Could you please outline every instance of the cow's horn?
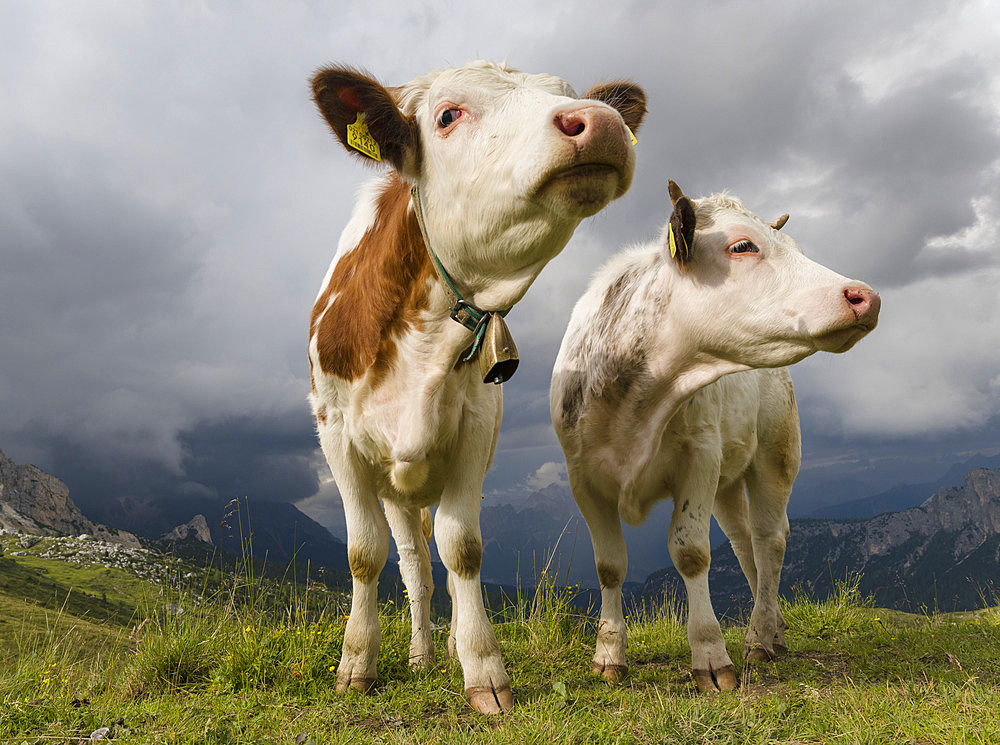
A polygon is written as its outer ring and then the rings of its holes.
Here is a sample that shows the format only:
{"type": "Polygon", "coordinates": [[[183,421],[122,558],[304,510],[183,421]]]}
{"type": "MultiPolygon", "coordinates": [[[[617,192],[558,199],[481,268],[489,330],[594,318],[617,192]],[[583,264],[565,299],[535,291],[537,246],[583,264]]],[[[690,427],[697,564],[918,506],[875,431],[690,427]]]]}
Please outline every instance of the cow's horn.
{"type": "Polygon", "coordinates": [[[676,204],[677,201],[684,196],[683,192],[679,186],[672,179],[668,181],[668,193],[672,204],[676,204]]]}

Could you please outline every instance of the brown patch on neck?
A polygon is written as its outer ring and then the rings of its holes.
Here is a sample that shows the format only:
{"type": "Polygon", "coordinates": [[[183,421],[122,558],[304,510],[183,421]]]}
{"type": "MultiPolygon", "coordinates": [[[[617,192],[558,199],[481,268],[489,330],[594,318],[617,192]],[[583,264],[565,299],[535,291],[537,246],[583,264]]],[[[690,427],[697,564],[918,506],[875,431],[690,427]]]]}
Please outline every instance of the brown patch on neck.
{"type": "Polygon", "coordinates": [[[316,335],[320,367],[323,372],[351,381],[371,370],[373,385],[377,385],[386,375],[396,358],[396,339],[410,327],[420,328],[419,312],[428,306],[428,281],[433,275],[433,269],[414,215],[409,209],[410,187],[393,172],[377,200],[374,221],[356,247],[340,258],[327,285],[313,308],[310,325],[310,335],[316,335]]]}

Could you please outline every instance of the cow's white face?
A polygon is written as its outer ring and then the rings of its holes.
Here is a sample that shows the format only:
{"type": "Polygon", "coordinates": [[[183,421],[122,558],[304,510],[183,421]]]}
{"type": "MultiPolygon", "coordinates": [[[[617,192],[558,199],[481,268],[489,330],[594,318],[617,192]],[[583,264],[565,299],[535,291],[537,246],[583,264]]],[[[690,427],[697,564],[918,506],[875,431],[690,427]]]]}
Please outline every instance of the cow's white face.
{"type": "Polygon", "coordinates": [[[749,213],[739,202],[727,197],[712,197],[694,202],[698,218],[690,259],[683,262],[671,262],[670,270],[675,273],[671,287],[671,314],[683,313],[686,327],[698,337],[698,345],[714,357],[750,367],[787,366],[817,351],[846,352],[877,325],[881,299],[869,285],[840,275],[805,257],[795,241],[749,213]]]}
{"type": "Polygon", "coordinates": [[[474,62],[464,67],[435,71],[384,93],[392,93],[388,102],[375,100],[377,92],[349,78],[347,70],[323,70],[313,81],[317,102],[336,133],[361,110],[370,118],[373,137],[386,143],[390,162],[407,178],[419,185],[425,222],[434,249],[457,282],[485,307],[507,307],[517,300],[545,264],[562,249],[581,219],[594,214],[629,189],[636,161],[628,129],[637,130],[646,108],[642,90],[628,82],[595,87],[578,99],[567,82],[553,76],[526,74],[494,63],[474,62]]]}
{"type": "Polygon", "coordinates": [[[448,204],[511,215],[544,209],[552,212],[557,219],[578,219],[594,214],[611,200],[624,194],[631,182],[635,160],[632,146],[621,115],[605,103],[578,99],[566,81],[547,75],[530,75],[491,66],[447,70],[437,75],[413,108],[420,128],[422,160],[417,178],[436,210],[446,210],[448,204]]]}

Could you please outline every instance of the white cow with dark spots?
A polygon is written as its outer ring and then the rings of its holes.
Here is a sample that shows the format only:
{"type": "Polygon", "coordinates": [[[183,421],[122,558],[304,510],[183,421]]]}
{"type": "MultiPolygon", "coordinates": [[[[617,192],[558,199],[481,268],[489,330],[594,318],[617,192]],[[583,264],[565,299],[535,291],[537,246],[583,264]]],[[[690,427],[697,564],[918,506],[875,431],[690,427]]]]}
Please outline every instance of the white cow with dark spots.
{"type": "Polygon", "coordinates": [[[396,544],[412,612],[411,665],[426,666],[434,662],[429,613],[432,585],[428,540],[430,531],[429,506],[439,503],[433,524],[439,552],[448,571],[453,610],[449,650],[458,654],[470,703],[484,713],[512,708],[510,681],[483,604],[480,581],[482,545],[479,523],[482,483],[495,448],[501,420],[501,387],[484,381],[475,354],[478,329],[471,313],[505,312],[517,303],[546,264],[563,249],[579,222],[626,192],[632,180],[635,158],[628,127],[636,131],[645,113],[645,98],[640,88],[626,81],[597,86],[578,98],[566,82],[550,75],[530,75],[495,63],[475,62],[461,68],[437,70],[391,90],[351,67],[322,69],[313,79],[314,99],[331,128],[348,151],[371,162],[377,157],[392,170],[362,191],[317,298],[310,323],[311,401],[321,444],[344,503],[353,586],[352,606],[337,674],[337,688],[372,689],[380,641],[376,580],[387,558],[390,529],[396,544]]]}
{"type": "Polygon", "coordinates": [[[755,597],[744,653],[748,660],[769,659],[785,648],[784,625],[776,600],[788,529],[786,506],[800,462],[800,430],[791,377],[785,367],[817,351],[845,352],[877,325],[880,297],[865,283],[847,279],[806,258],[792,238],[778,232],[788,215],[768,225],[726,194],[692,201],[671,181],[672,214],[660,240],[618,255],[599,271],[574,310],[555,365],[550,396],[552,420],[566,456],[571,489],[590,529],[603,597],[593,669],[614,682],[626,672],[626,634],[621,605],[621,588],[628,564],[620,520],[640,525],[658,500],[673,499],[673,511],[667,534],[670,555],[685,583],[689,607],[688,630],[694,678],[700,691],[734,689],[737,680],[708,593],[710,515],[714,514],[730,540],[755,597]]]}

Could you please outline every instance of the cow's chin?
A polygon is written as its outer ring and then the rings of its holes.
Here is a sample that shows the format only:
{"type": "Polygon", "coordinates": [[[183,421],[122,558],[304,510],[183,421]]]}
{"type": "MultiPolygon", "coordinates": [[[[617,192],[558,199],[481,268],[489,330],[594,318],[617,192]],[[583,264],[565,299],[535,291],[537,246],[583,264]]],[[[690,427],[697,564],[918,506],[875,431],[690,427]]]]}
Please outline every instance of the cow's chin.
{"type": "Polygon", "coordinates": [[[831,331],[815,336],[813,340],[818,350],[833,353],[842,353],[847,351],[871,331],[871,328],[858,324],[831,331]]]}
{"type": "Polygon", "coordinates": [[[627,189],[628,184],[623,185],[624,178],[622,172],[613,166],[602,164],[584,164],[574,166],[554,173],[547,177],[536,191],[534,201],[540,203],[552,212],[562,216],[580,219],[594,215],[627,189]]]}

